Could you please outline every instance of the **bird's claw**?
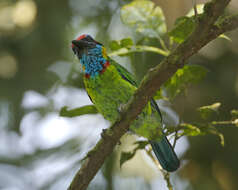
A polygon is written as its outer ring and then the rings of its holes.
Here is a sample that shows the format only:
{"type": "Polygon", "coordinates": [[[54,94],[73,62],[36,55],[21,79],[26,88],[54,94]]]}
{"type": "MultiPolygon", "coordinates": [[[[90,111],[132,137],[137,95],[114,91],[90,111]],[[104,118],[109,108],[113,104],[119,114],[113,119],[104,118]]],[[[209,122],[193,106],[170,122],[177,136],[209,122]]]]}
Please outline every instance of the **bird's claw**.
{"type": "Polygon", "coordinates": [[[102,129],[101,137],[105,139],[106,135],[106,133],[107,129],[102,129]]]}
{"type": "Polygon", "coordinates": [[[118,112],[121,113],[122,113],[123,109],[124,110],[126,106],[126,104],[120,104],[118,107],[118,112]]]}

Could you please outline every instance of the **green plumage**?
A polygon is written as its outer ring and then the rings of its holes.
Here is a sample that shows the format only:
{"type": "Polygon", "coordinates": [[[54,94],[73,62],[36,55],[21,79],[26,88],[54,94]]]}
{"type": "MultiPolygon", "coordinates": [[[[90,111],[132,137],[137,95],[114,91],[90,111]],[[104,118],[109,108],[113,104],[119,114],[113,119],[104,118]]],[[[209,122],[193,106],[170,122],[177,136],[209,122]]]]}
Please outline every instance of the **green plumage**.
{"type": "MultiPolygon", "coordinates": [[[[136,89],[135,85],[136,83],[132,76],[128,71],[112,60],[110,60],[110,65],[103,74],[98,75],[94,77],[84,78],[85,87],[88,94],[100,113],[108,120],[113,123],[119,116],[121,107],[128,102],[129,98],[132,96],[136,89]],[[126,76],[128,80],[125,80],[122,76],[126,76]]],[[[161,119],[159,114],[151,104],[150,102],[143,111],[132,124],[129,129],[139,135],[151,140],[160,140],[162,133],[161,119]]]]}
{"type": "MultiPolygon", "coordinates": [[[[108,120],[113,124],[119,117],[121,108],[127,103],[137,89],[137,83],[132,74],[130,73],[123,67],[108,57],[104,48],[103,45],[97,42],[89,35],[83,35],[72,41],[72,49],[79,59],[84,68],[85,75],[84,82],[87,93],[99,112],[108,120]]],[[[157,158],[164,169],[171,172],[176,170],[179,166],[179,161],[173,149],[163,132],[161,113],[155,101],[151,99],[143,110],[132,123],[130,126],[130,130],[140,136],[142,136],[148,139],[157,158]]]]}

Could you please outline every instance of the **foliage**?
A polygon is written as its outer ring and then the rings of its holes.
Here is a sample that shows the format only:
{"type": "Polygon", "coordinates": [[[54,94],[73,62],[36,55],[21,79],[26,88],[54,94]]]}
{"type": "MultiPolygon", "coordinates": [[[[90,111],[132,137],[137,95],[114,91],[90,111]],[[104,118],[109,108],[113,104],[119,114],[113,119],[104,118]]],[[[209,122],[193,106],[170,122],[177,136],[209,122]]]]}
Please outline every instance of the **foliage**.
{"type": "Polygon", "coordinates": [[[195,84],[196,84],[206,77],[207,69],[202,66],[198,65],[185,65],[183,68],[179,69],[178,70],[174,75],[174,76],[169,79],[156,94],[154,97],[154,99],[162,99],[172,101],[178,95],[186,91],[186,90],[190,85],[195,84]],[[164,95],[165,93],[166,95],[166,96],[164,95]]]}
{"type": "Polygon", "coordinates": [[[198,111],[203,119],[207,119],[207,118],[211,117],[211,115],[215,113],[217,114],[218,112],[218,110],[221,105],[221,103],[217,102],[219,103],[215,103],[211,105],[205,106],[201,106],[203,107],[198,108],[198,111]]]}
{"type": "Polygon", "coordinates": [[[112,51],[113,51],[123,48],[128,48],[132,46],[133,44],[133,42],[131,38],[125,38],[123,39],[118,41],[114,40],[110,42],[109,46],[112,51]]]}
{"type": "Polygon", "coordinates": [[[65,106],[62,108],[61,108],[60,112],[60,116],[67,117],[74,117],[87,114],[93,114],[98,113],[98,111],[94,105],[87,105],[85,106],[69,110],[68,111],[67,106],[65,106]]]}
{"type": "MultiPolygon", "coordinates": [[[[197,110],[200,116],[203,120],[201,120],[197,121],[192,124],[186,123],[182,123],[177,126],[176,132],[181,132],[177,134],[179,135],[179,137],[186,135],[187,136],[194,136],[211,134],[216,135],[220,138],[220,143],[223,147],[224,145],[224,137],[222,133],[218,130],[217,126],[224,126],[228,125],[237,127],[238,119],[237,121],[238,117],[237,110],[232,110],[231,113],[231,119],[227,121],[213,121],[213,117],[215,113],[216,118],[220,118],[218,110],[220,108],[221,104],[222,103],[218,102],[211,105],[203,106],[198,108],[197,110]]],[[[168,128],[168,133],[170,133],[174,131],[168,128]]]]}
{"type": "MultiPolygon", "coordinates": [[[[147,52],[145,51],[156,53],[167,57],[170,53],[161,37],[166,34],[166,24],[163,13],[160,7],[155,6],[153,2],[145,0],[135,0],[121,8],[121,18],[124,24],[133,29],[137,33],[147,38],[156,38],[160,43],[161,47],[150,46],[141,44],[141,41],[134,43],[130,37],[119,40],[112,40],[109,45],[111,52],[108,56],[129,56],[137,52],[147,52]]],[[[218,109],[221,105],[221,103],[213,103],[215,104],[200,107],[197,110],[203,120],[197,121],[193,123],[188,123],[182,122],[176,127],[167,126],[166,135],[174,134],[175,138],[175,143],[181,136],[195,136],[211,134],[216,135],[220,138],[221,145],[224,146],[224,139],[223,134],[219,132],[214,121],[209,120],[214,113],[218,114],[218,109]]],[[[187,65],[180,69],[178,69],[174,76],[169,79],[156,94],[153,98],[158,99],[163,99],[172,102],[175,98],[175,97],[184,92],[191,84],[195,84],[201,81],[207,75],[207,69],[199,65],[193,65],[187,65]]],[[[185,16],[178,18],[173,29],[167,33],[168,36],[171,37],[172,43],[181,43],[194,31],[199,14],[203,13],[203,5],[197,5],[196,16],[193,9],[185,16]]],[[[72,117],[84,114],[97,113],[95,108],[92,106],[84,106],[84,107],[68,111],[64,107],[61,111],[62,116],[72,117]]],[[[130,152],[121,152],[120,165],[121,166],[127,161],[133,158],[137,151],[146,147],[148,143],[147,141],[140,141],[136,142],[137,146],[130,152]]],[[[233,109],[232,113],[233,117],[237,117],[237,111],[233,109]]],[[[228,123],[235,125],[234,121],[228,123]]]]}
{"type": "Polygon", "coordinates": [[[196,23],[196,19],[193,15],[193,17],[189,17],[185,16],[177,19],[175,23],[175,26],[168,34],[174,41],[178,43],[182,43],[193,31],[195,27],[196,23]]]}
{"type": "Polygon", "coordinates": [[[137,151],[137,150],[141,150],[145,149],[145,148],[148,144],[148,142],[146,141],[136,141],[134,144],[138,145],[131,151],[129,152],[123,152],[121,153],[120,162],[120,167],[127,161],[133,158],[137,151]]]}
{"type": "Polygon", "coordinates": [[[198,65],[186,65],[182,68],[177,70],[177,71],[172,78],[171,78],[165,83],[163,87],[164,89],[168,94],[170,100],[173,100],[178,94],[182,92],[191,84],[197,83],[202,80],[205,76],[208,70],[203,67],[198,65]]]}
{"type": "MultiPolygon", "coordinates": [[[[53,2],[32,0],[28,1],[4,0],[0,5],[1,14],[0,29],[1,66],[0,81],[1,86],[0,105],[1,135],[2,143],[0,161],[3,175],[0,181],[2,188],[15,188],[20,186],[24,189],[57,189],[58,181],[66,175],[69,176],[80,165],[77,161],[72,164],[71,160],[76,160],[85,149],[80,135],[63,143],[59,143],[52,148],[44,146],[48,143],[42,141],[34,136],[40,137],[39,126],[43,126],[48,117],[58,113],[58,107],[64,104],[68,106],[70,97],[65,97],[67,101],[57,102],[55,96],[57,89],[67,88],[74,89],[83,88],[82,76],[78,62],[73,57],[70,48],[70,41],[83,30],[91,31],[92,25],[96,32],[92,34],[99,41],[106,44],[109,37],[113,37],[108,26],[112,24],[112,20],[121,4],[129,3],[121,8],[121,18],[124,24],[135,32],[131,36],[117,41],[112,41],[110,47],[110,56],[129,56],[133,63],[131,67],[136,70],[145,68],[142,61],[135,61],[132,57],[143,57],[147,68],[159,63],[161,57],[169,55],[177,44],[187,39],[196,24],[196,18],[192,12],[178,19],[173,29],[167,33],[163,12],[152,1],[140,0],[135,1],[115,0],[109,3],[105,0],[90,2],[86,1],[79,3],[75,1],[57,1],[53,2]],[[48,171],[47,180],[41,179],[36,176],[29,175],[29,171],[34,172],[47,165],[54,167],[51,163],[56,163],[63,160],[67,160],[67,169],[63,169],[59,172],[55,171],[53,175],[48,171]],[[24,19],[13,14],[17,10],[28,10],[24,6],[17,9],[20,3],[34,4],[36,13],[34,19],[29,25],[19,25],[18,21],[24,19]],[[25,106],[25,98],[30,90],[49,102],[43,105],[39,102],[39,107],[25,106]],[[16,74],[7,79],[1,77],[11,66],[4,57],[11,58],[16,65],[16,74]],[[35,117],[36,122],[27,119],[35,117]],[[56,73],[59,78],[55,78],[56,73]]],[[[228,77],[223,84],[216,85],[214,92],[208,95],[215,99],[221,95],[217,93],[217,89],[223,89],[223,95],[228,99],[223,101],[226,109],[216,110],[216,104],[201,107],[197,109],[201,119],[193,121],[184,121],[175,126],[167,126],[165,134],[172,134],[176,140],[183,136],[196,136],[213,134],[218,135],[222,144],[224,144],[224,137],[219,131],[222,126],[238,126],[238,110],[234,109],[236,97],[234,96],[232,78],[228,77]],[[228,113],[231,107],[231,119],[224,120],[224,112],[228,113]]],[[[178,78],[177,74],[171,79],[155,94],[155,99],[161,99],[171,102],[171,110],[177,101],[176,97],[186,91],[188,87],[202,80],[206,75],[192,76],[193,71],[189,71],[192,82],[185,75],[178,78]]],[[[66,117],[73,117],[98,113],[93,104],[70,110],[66,107],[61,108],[60,115],[66,117]]],[[[227,55],[212,60],[215,66],[221,59],[225,62],[224,66],[211,72],[213,78],[218,76],[219,71],[231,69],[235,74],[236,66],[229,64],[234,61],[236,55],[232,50],[233,61],[227,55]]],[[[216,154],[216,159],[223,159],[224,169],[229,163],[229,168],[235,161],[229,158],[236,156],[235,148],[233,153],[228,156],[223,156],[216,154]]],[[[121,154],[121,165],[134,156],[135,150],[121,154]]],[[[203,92],[207,94],[214,85],[212,80],[207,80],[203,92]]],[[[135,149],[144,149],[148,141],[137,145],[135,149]]],[[[206,159],[199,159],[199,167],[203,167],[206,159]]],[[[202,6],[197,10],[198,16],[203,12],[202,6]]],[[[232,140],[232,135],[228,136],[229,131],[226,132],[226,139],[232,140]]],[[[212,178],[217,178],[215,169],[214,169],[212,178]]],[[[229,47],[224,45],[224,49],[229,53],[229,47]]],[[[193,155],[198,149],[190,149],[193,155]]],[[[113,176],[105,180],[113,182],[113,176]]],[[[227,184],[231,184],[226,178],[222,178],[227,184]]],[[[224,34],[219,36],[229,40],[224,34]]],[[[210,159],[214,159],[211,154],[208,150],[210,159]]],[[[220,20],[215,25],[219,27],[220,20]]],[[[190,116],[195,113],[185,113],[190,116]]],[[[229,174],[229,169],[224,173],[229,174]]],[[[72,92],[69,89],[63,91],[72,92]]],[[[90,186],[91,190],[96,187],[90,186]]],[[[71,102],[81,100],[70,100],[71,102]]],[[[28,18],[28,14],[23,18],[28,18]]],[[[198,102],[195,97],[194,102],[198,102]]],[[[183,106],[187,108],[188,104],[183,106]]],[[[207,171],[210,168],[206,166],[207,171]]],[[[114,189],[109,187],[106,189],[114,189]]]]}
{"type": "MultiPolygon", "coordinates": [[[[196,25],[196,22],[198,18],[195,15],[194,9],[191,9],[186,16],[184,16],[177,18],[175,22],[174,27],[171,31],[168,32],[168,34],[172,39],[174,41],[178,43],[182,43],[193,31],[196,25]]],[[[201,14],[203,13],[203,9],[204,5],[203,4],[199,4],[195,6],[197,7],[196,8],[197,14],[201,14]]]]}
{"type": "Polygon", "coordinates": [[[238,118],[238,110],[234,110],[236,109],[232,110],[231,109],[231,114],[233,119],[236,118],[238,118]]]}
{"type": "Polygon", "coordinates": [[[121,18],[124,24],[125,24],[133,28],[137,32],[147,37],[153,38],[153,37],[157,38],[164,34],[166,31],[165,17],[164,16],[161,8],[155,5],[152,1],[144,0],[135,0],[121,8],[121,18]]]}
{"type": "MultiPolygon", "coordinates": [[[[198,108],[197,110],[201,117],[207,119],[205,120],[200,120],[193,123],[186,123],[182,122],[177,126],[176,127],[172,126],[166,126],[167,132],[166,130],[166,135],[174,134],[175,138],[175,144],[177,140],[183,136],[195,136],[208,135],[210,134],[215,135],[219,137],[221,146],[225,146],[225,140],[223,134],[219,131],[217,126],[221,125],[224,126],[228,125],[233,126],[231,125],[238,127],[238,110],[232,110],[231,113],[231,119],[227,121],[218,121],[208,120],[210,117],[212,113],[216,113],[218,119],[220,117],[218,114],[218,109],[221,105],[222,104],[218,102],[211,105],[203,106],[198,108]]],[[[144,149],[147,144],[143,142],[141,146],[139,146],[139,145],[131,151],[129,152],[122,152],[121,155],[120,165],[133,158],[137,150],[142,149],[144,149]]],[[[139,141],[135,143],[141,143],[141,141],[139,141]]]]}

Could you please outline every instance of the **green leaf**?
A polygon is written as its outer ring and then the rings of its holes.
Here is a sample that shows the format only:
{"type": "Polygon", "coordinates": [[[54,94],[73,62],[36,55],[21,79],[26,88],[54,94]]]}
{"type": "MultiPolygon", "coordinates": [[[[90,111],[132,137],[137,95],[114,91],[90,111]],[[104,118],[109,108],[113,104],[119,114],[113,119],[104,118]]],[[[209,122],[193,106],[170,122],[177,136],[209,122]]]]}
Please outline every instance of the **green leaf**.
{"type": "Polygon", "coordinates": [[[231,113],[230,111],[232,118],[236,119],[234,118],[238,118],[238,110],[233,109],[232,111],[231,109],[231,113]]]}
{"type": "Polygon", "coordinates": [[[127,161],[133,158],[135,154],[134,150],[133,152],[122,152],[120,158],[120,166],[121,168],[123,164],[127,161]]]}
{"type": "Polygon", "coordinates": [[[182,135],[191,136],[197,136],[202,134],[200,130],[197,126],[191,124],[185,123],[181,124],[180,123],[180,128],[183,130],[182,135]]]}
{"type": "Polygon", "coordinates": [[[146,149],[144,148],[149,144],[148,141],[135,141],[137,142],[133,143],[137,145],[136,150],[142,149],[146,149]]]}
{"type": "Polygon", "coordinates": [[[219,108],[221,105],[222,104],[218,102],[211,105],[205,106],[200,107],[197,109],[203,119],[207,119],[211,117],[214,113],[217,113],[219,108]]]}
{"type": "MultiPolygon", "coordinates": [[[[178,43],[182,43],[193,31],[195,28],[196,24],[196,20],[194,8],[192,8],[188,13],[186,16],[180,17],[177,19],[176,19],[174,28],[168,33],[169,35],[172,39],[173,40],[178,43]]],[[[203,13],[204,12],[203,7],[204,9],[204,4],[198,4],[196,5],[197,13],[198,15],[203,13]]]]}
{"type": "Polygon", "coordinates": [[[121,40],[114,40],[110,42],[109,46],[111,50],[116,51],[122,48],[130,48],[133,44],[133,40],[130,38],[125,38],[121,40]]]}
{"type": "Polygon", "coordinates": [[[133,40],[130,38],[125,38],[120,41],[121,47],[129,47],[133,45],[133,40]]]}
{"type": "Polygon", "coordinates": [[[137,45],[136,46],[132,46],[127,48],[124,47],[110,53],[109,52],[109,56],[125,56],[129,55],[133,53],[140,52],[151,52],[159,54],[164,56],[168,56],[169,52],[167,52],[159,48],[151,46],[137,45]]]}
{"type": "Polygon", "coordinates": [[[238,119],[235,119],[233,122],[233,123],[237,128],[238,126],[238,119]]]}
{"type": "Polygon", "coordinates": [[[183,123],[179,125],[179,130],[181,130],[184,132],[180,133],[179,132],[179,136],[185,136],[183,135],[190,136],[194,136],[210,134],[216,135],[220,138],[220,142],[223,147],[224,145],[224,138],[223,134],[218,131],[214,126],[207,124],[203,124],[199,123],[195,125],[198,125],[196,126],[192,124],[187,123],[183,123]]]}
{"type": "Polygon", "coordinates": [[[223,134],[218,131],[215,127],[210,126],[209,131],[209,133],[213,134],[218,136],[220,140],[220,143],[223,147],[225,143],[223,134]]]}
{"type": "Polygon", "coordinates": [[[94,105],[87,105],[85,106],[69,110],[68,111],[67,106],[65,106],[62,108],[61,108],[60,112],[60,116],[65,117],[74,117],[87,114],[94,114],[98,113],[98,111],[94,105]]]}
{"type": "Polygon", "coordinates": [[[119,41],[114,40],[112,41],[111,41],[109,45],[110,49],[114,51],[117,50],[121,48],[119,41]]]}
{"type": "Polygon", "coordinates": [[[141,34],[147,37],[151,37],[151,38],[155,37],[157,38],[166,33],[166,29],[165,18],[163,14],[162,9],[154,4],[152,1],[144,0],[135,0],[128,4],[123,6],[121,9],[121,16],[122,22],[130,27],[132,27],[136,32],[141,34]]]}
{"type": "Polygon", "coordinates": [[[135,149],[134,147],[134,150],[129,152],[122,152],[120,158],[120,166],[121,168],[123,164],[127,161],[133,158],[136,153],[137,150],[143,149],[148,145],[148,141],[136,141],[138,142],[133,143],[137,145],[135,149]]]}
{"type": "Polygon", "coordinates": [[[218,36],[218,38],[222,38],[227,40],[231,42],[233,41],[227,36],[228,35],[222,34],[218,36]]]}
{"type": "Polygon", "coordinates": [[[221,28],[224,23],[225,21],[226,23],[226,20],[231,18],[233,15],[228,14],[224,14],[219,17],[218,18],[214,24],[216,27],[221,28]]]}
{"type": "MultiPolygon", "coordinates": [[[[220,16],[214,24],[216,27],[221,28],[222,24],[227,21],[225,20],[230,18],[231,16],[232,18],[232,15],[222,14],[224,15],[220,16]]],[[[222,34],[217,38],[222,38],[227,40],[231,42],[232,41],[227,35],[223,34],[222,34]]]]}
{"type": "Polygon", "coordinates": [[[164,84],[164,88],[168,94],[168,96],[171,100],[175,98],[178,94],[184,91],[190,84],[199,82],[201,80],[204,78],[208,70],[203,67],[198,65],[186,65],[182,68],[177,70],[177,72],[164,84]]]}
{"type": "Polygon", "coordinates": [[[193,15],[193,17],[190,17],[184,16],[179,18],[175,21],[175,25],[174,27],[168,34],[172,39],[173,40],[178,43],[182,43],[193,31],[195,29],[196,23],[196,19],[193,15]]]}

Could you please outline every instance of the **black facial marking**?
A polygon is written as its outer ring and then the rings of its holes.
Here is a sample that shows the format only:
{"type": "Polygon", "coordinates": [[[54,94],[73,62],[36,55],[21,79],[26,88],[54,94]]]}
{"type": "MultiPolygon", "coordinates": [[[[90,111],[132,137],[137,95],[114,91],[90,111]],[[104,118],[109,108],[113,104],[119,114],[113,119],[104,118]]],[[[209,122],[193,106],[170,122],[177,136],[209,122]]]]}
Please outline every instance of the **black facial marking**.
{"type": "Polygon", "coordinates": [[[86,35],[85,37],[81,39],[77,39],[72,41],[72,49],[75,55],[77,55],[78,58],[81,59],[83,54],[87,54],[89,49],[97,47],[95,46],[97,45],[101,45],[102,47],[102,44],[94,40],[90,35],[86,35]]]}
{"type": "Polygon", "coordinates": [[[90,35],[87,35],[86,37],[81,40],[85,41],[98,44],[98,45],[102,45],[102,44],[93,39],[90,35]]]}

